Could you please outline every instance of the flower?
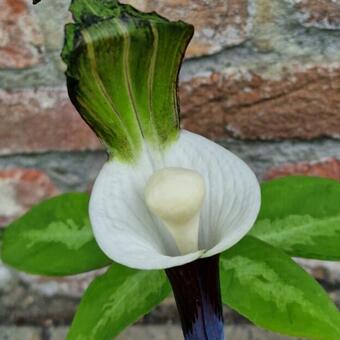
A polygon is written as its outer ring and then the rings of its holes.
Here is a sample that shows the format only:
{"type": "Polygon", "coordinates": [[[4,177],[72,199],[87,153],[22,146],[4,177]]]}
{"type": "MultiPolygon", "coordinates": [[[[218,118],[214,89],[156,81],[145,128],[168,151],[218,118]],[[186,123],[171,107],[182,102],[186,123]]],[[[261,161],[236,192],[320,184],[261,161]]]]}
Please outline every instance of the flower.
{"type": "MultiPolygon", "coordinates": [[[[181,131],[179,138],[166,150],[160,153],[146,145],[137,163],[132,165],[113,160],[108,161],[102,169],[95,183],[90,202],[90,216],[95,237],[99,245],[106,255],[115,261],[131,267],[143,269],[156,269],[167,268],[181,265],[201,257],[208,257],[221,252],[237,243],[250,229],[254,223],[260,207],[260,193],[258,181],[253,173],[246,164],[229,151],[205,138],[187,131],[181,131]],[[198,247],[187,254],[181,254],[174,238],[162,220],[150,211],[144,196],[148,181],[157,170],[178,168],[194,170],[203,177],[205,188],[205,194],[200,212],[198,233],[189,236],[197,237],[198,247]]],[[[178,186],[174,190],[180,191],[182,187],[178,186]]]]}
{"type": "Polygon", "coordinates": [[[75,23],[67,25],[65,45],[62,56],[67,65],[67,81],[70,98],[81,115],[107,147],[109,158],[96,180],[90,200],[90,218],[96,240],[106,255],[115,261],[134,268],[147,269],[169,268],[181,265],[202,257],[209,257],[219,253],[235,244],[247,233],[254,223],[260,207],[260,188],[255,176],[245,163],[224,148],[198,135],[180,129],[177,99],[177,79],[184,52],[193,34],[193,26],[180,22],[171,22],[156,14],[141,13],[131,7],[112,0],[73,0],[71,7],[75,23]]]}

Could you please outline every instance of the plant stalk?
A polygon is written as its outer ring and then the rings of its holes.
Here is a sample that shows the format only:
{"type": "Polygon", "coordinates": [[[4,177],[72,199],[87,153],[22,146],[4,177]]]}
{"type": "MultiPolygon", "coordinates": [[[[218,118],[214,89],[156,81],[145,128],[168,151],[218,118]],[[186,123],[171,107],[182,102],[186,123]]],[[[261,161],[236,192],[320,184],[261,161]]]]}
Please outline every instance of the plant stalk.
{"type": "Polygon", "coordinates": [[[180,317],[185,340],[224,340],[224,335],[223,318],[219,276],[219,254],[211,257],[197,260],[191,263],[165,270],[172,287],[176,301],[177,307],[180,317]]]}

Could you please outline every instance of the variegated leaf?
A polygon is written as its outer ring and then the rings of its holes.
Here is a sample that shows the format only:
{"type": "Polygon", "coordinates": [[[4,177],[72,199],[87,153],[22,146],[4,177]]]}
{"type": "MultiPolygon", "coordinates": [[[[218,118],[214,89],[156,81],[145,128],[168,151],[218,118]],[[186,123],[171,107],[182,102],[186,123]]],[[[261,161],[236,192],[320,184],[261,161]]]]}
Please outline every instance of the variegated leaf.
{"type": "Polygon", "coordinates": [[[262,207],[256,223],[251,232],[252,235],[282,249],[289,254],[293,256],[329,260],[340,260],[340,184],[338,181],[321,178],[311,177],[288,177],[270,181],[262,183],[262,207]]]}
{"type": "Polygon", "coordinates": [[[88,206],[89,194],[69,193],[48,200],[36,206],[26,214],[8,226],[4,231],[2,246],[2,260],[7,264],[20,270],[35,274],[54,275],[68,275],[87,271],[105,266],[112,262],[101,252],[94,239],[88,216],[88,206]]]}
{"type": "Polygon", "coordinates": [[[165,274],[163,271],[139,271],[131,269],[116,264],[109,269],[107,273],[95,279],[85,293],[80,304],[66,340],[91,340],[95,339],[106,340],[111,340],[126,327],[148,312],[170,294],[171,289],[165,274]]]}
{"type": "Polygon", "coordinates": [[[222,298],[224,302],[257,325],[272,331],[292,336],[304,337],[319,340],[335,340],[340,339],[340,313],[320,285],[285,253],[255,238],[248,236],[221,256],[221,278],[222,298]]]}

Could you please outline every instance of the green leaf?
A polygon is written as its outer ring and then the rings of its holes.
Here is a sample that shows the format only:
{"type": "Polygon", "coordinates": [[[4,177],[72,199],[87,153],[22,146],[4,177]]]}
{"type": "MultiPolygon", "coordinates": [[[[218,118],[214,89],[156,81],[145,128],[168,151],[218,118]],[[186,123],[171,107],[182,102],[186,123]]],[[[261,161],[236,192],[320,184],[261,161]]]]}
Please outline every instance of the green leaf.
{"type": "Polygon", "coordinates": [[[66,39],[62,56],[68,67],[66,72],[69,95],[73,103],[82,116],[108,148],[110,155],[124,161],[133,161],[137,159],[144,145],[144,140],[156,148],[165,147],[177,138],[179,129],[179,116],[177,100],[177,80],[184,53],[193,33],[193,27],[182,22],[172,22],[154,13],[148,14],[137,11],[130,6],[107,0],[73,0],[71,8],[76,23],[66,25],[66,39]]]}
{"type": "Polygon", "coordinates": [[[288,177],[270,181],[262,183],[262,207],[256,223],[250,234],[283,250],[293,256],[329,260],[340,260],[340,183],[336,181],[322,178],[304,177],[288,177]]]}
{"type": "Polygon", "coordinates": [[[95,339],[106,340],[111,340],[126,327],[148,312],[170,294],[171,289],[165,274],[163,271],[137,271],[120,265],[114,264],[104,275],[95,279],[85,293],[79,306],[66,340],[91,340],[95,339]]]}
{"type": "Polygon", "coordinates": [[[93,236],[88,216],[88,205],[89,195],[84,193],[67,193],[40,203],[22,217],[11,224],[4,231],[2,246],[2,260],[7,264],[23,271],[35,274],[50,275],[69,275],[88,271],[105,266],[112,263],[100,250],[93,236]]]}
{"type": "Polygon", "coordinates": [[[325,292],[316,281],[283,252],[255,238],[248,236],[221,256],[221,285],[223,302],[227,304],[250,320],[256,325],[272,331],[288,335],[320,340],[340,340],[340,313],[325,292]]]}

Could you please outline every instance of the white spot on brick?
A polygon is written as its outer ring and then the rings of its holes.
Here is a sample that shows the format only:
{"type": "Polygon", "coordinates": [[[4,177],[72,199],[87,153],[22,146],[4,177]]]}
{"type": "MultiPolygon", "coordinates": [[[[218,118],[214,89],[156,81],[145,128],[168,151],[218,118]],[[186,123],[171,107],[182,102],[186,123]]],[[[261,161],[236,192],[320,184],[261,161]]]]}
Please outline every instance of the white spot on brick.
{"type": "Polygon", "coordinates": [[[0,216],[2,216],[9,217],[14,216],[20,213],[22,209],[20,205],[18,203],[16,199],[16,192],[13,183],[11,183],[11,181],[7,179],[2,179],[4,180],[0,180],[0,216]]]}
{"type": "Polygon", "coordinates": [[[12,280],[12,276],[10,270],[7,268],[0,262],[0,289],[3,288],[4,288],[9,285],[9,284],[12,280]]]}

